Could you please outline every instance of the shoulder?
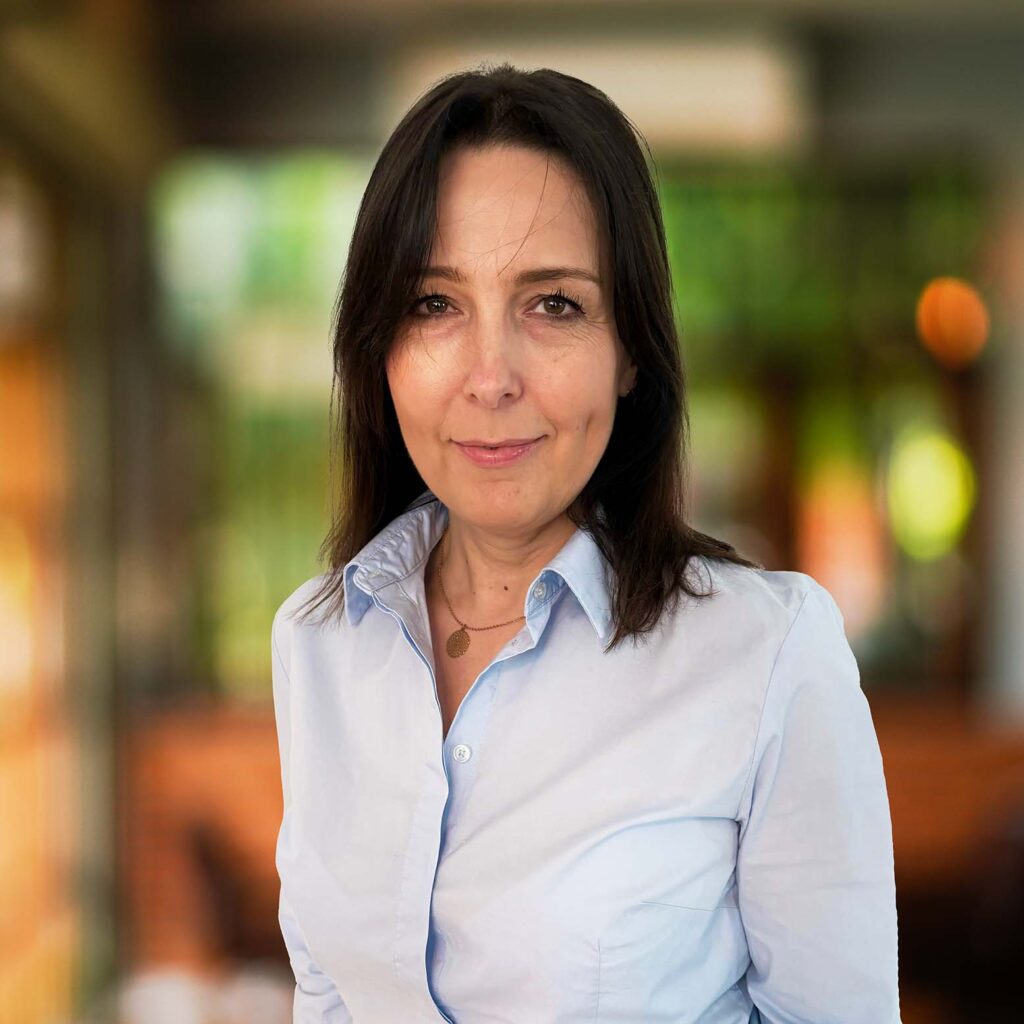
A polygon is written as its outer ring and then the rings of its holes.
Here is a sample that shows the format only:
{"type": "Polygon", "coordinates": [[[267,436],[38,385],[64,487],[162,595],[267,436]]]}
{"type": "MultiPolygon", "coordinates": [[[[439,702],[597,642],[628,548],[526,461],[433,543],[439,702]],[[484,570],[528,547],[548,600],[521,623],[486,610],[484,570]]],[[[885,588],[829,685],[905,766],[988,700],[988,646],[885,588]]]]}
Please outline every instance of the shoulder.
{"type": "Polygon", "coordinates": [[[274,646],[286,661],[296,629],[302,628],[305,624],[297,617],[300,611],[327,580],[329,573],[325,572],[308,578],[292,590],[279,604],[273,616],[271,635],[274,646]]]}
{"type": "Polygon", "coordinates": [[[699,640],[709,656],[716,651],[724,662],[734,659],[751,668],[762,692],[768,687],[776,689],[809,685],[834,686],[836,678],[859,682],[859,670],[845,631],[845,620],[831,592],[810,574],[801,571],[756,569],[720,560],[705,560],[712,596],[697,602],[686,635],[699,640]]]}
{"type": "Polygon", "coordinates": [[[864,699],[859,667],[845,631],[845,620],[831,592],[811,575],[799,571],[757,570],[728,563],[715,563],[711,571],[720,588],[719,615],[732,624],[728,633],[732,650],[760,651],[758,678],[763,718],[762,733],[767,737],[796,706],[821,720],[861,713],[864,699]]]}
{"type": "Polygon", "coordinates": [[[300,583],[281,601],[275,613],[275,619],[291,619],[326,580],[330,574],[325,572],[311,577],[300,583]]]}
{"type": "Polygon", "coordinates": [[[775,636],[780,643],[798,621],[823,616],[842,633],[844,624],[843,617],[830,591],[812,576],[802,571],[757,569],[718,559],[700,558],[713,595],[708,601],[708,612],[718,619],[728,622],[741,636],[752,631],[775,636]]]}

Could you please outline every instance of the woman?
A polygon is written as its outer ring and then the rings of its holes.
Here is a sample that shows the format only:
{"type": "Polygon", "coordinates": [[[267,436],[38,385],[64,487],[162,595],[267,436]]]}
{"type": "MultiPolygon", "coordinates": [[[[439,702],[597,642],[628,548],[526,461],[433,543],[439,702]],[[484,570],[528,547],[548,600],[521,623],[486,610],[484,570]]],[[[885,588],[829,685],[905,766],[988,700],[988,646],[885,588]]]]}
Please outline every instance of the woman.
{"type": "Polygon", "coordinates": [[[890,817],[879,745],[840,613],[830,594],[806,573],[765,570],[685,523],[686,407],[664,235],[655,191],[632,125],[602,92],[565,74],[500,66],[449,76],[418,100],[388,140],[369,181],[351,244],[334,337],[344,485],[326,547],[331,569],[297,587],[273,620],[273,681],[285,804],[277,851],[281,926],[296,977],[294,1021],[369,1024],[610,1021],[736,1024],[898,1023],[896,920],[890,817]]]}

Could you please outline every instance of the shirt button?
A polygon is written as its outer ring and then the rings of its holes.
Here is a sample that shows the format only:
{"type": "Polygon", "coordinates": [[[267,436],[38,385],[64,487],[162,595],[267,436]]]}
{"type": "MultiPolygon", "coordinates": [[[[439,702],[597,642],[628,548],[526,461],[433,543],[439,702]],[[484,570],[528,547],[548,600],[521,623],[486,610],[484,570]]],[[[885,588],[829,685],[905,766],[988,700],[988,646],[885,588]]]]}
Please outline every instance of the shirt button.
{"type": "Polygon", "coordinates": [[[533,595],[538,599],[543,598],[546,592],[546,587],[545,583],[541,582],[536,585],[533,591],[533,595]]]}
{"type": "Polygon", "coordinates": [[[455,759],[460,762],[465,762],[470,759],[472,752],[470,746],[463,744],[459,744],[453,748],[453,755],[455,759]]]}

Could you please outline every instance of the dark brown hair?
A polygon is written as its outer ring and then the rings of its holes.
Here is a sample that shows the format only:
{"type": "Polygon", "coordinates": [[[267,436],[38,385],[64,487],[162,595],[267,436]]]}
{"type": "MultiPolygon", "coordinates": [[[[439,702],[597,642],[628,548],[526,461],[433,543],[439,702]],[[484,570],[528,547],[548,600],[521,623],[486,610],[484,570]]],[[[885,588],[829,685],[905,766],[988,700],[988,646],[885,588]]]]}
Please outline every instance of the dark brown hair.
{"type": "Polygon", "coordinates": [[[370,176],[357,216],[342,286],[333,315],[332,466],[341,470],[340,494],[333,498],[333,522],[318,554],[330,567],[307,606],[316,606],[331,598],[330,613],[339,615],[344,605],[343,569],[348,561],[426,489],[401,437],[385,373],[386,354],[411,306],[435,237],[439,167],[442,157],[456,146],[521,145],[560,158],[581,180],[590,199],[603,249],[602,265],[611,268],[612,307],[618,334],[637,371],[635,387],[619,404],[608,445],[596,469],[566,515],[588,529],[615,571],[614,634],[608,648],[651,631],[681,591],[697,598],[709,596],[690,583],[687,568],[701,556],[761,569],[727,544],[687,525],[689,429],[684,371],[673,312],[670,270],[661,212],[653,180],[638,140],[651,152],[641,133],[604,93],[580,79],[549,69],[525,71],[505,63],[447,75],[418,99],[388,138],[370,176]],[[333,417],[335,388],[340,392],[340,412],[333,417]]]}

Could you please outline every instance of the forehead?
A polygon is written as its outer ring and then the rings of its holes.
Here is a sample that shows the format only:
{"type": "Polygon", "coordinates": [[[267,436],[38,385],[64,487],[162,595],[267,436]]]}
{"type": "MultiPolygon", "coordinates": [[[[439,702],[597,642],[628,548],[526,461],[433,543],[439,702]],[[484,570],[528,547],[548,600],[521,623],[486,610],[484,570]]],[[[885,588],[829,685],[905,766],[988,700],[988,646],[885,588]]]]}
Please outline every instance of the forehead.
{"type": "Polygon", "coordinates": [[[525,262],[570,263],[599,272],[599,242],[595,218],[583,183],[558,155],[522,147],[506,145],[456,149],[443,157],[439,177],[437,229],[429,263],[456,265],[468,275],[495,274],[525,262]]]}

